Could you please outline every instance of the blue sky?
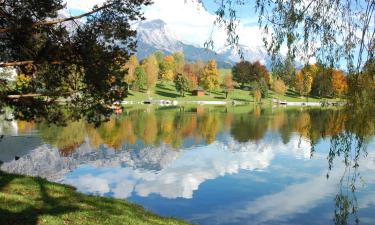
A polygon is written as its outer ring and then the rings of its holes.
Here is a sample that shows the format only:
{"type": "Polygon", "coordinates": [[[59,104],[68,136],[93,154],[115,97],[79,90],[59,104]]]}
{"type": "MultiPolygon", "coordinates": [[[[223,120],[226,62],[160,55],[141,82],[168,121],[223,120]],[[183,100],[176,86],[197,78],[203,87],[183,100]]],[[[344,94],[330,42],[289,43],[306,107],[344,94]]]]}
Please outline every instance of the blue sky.
{"type": "MultiPolygon", "coordinates": [[[[251,26],[258,25],[257,21],[259,20],[255,11],[255,1],[246,1],[246,5],[238,6],[235,8],[237,12],[237,16],[240,18],[242,23],[246,26],[251,26]]],[[[210,13],[214,14],[217,9],[218,9],[219,5],[220,4],[215,3],[215,1],[209,0],[203,0],[203,3],[205,7],[210,13]]]]}
{"type": "MultiPolygon", "coordinates": [[[[218,7],[216,0],[202,0],[205,8],[196,0],[153,0],[154,4],[143,9],[147,20],[160,19],[167,23],[168,27],[174,32],[179,39],[187,43],[202,47],[211,36],[215,44],[215,49],[219,50],[225,47],[227,34],[224,29],[212,26],[216,17],[215,12],[218,7]]],[[[254,49],[258,47],[263,47],[263,43],[262,39],[264,36],[258,25],[258,16],[255,11],[255,1],[247,0],[245,5],[236,8],[240,23],[238,24],[237,33],[240,38],[239,43],[254,49]]],[[[66,0],[67,6],[67,10],[69,14],[78,14],[90,10],[94,4],[102,5],[105,0],[91,0],[87,1],[73,0],[66,0]]],[[[286,46],[282,46],[281,53],[286,54],[287,50],[286,46]]],[[[316,59],[310,59],[310,63],[314,63],[316,59]]]]}

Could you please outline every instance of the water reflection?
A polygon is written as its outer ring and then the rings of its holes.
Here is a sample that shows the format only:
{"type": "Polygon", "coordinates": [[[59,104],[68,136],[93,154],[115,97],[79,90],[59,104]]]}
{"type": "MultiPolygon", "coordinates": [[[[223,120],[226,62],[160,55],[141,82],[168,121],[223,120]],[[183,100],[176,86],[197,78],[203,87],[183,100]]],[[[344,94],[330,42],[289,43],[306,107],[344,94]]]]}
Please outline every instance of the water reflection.
{"type": "MultiPolygon", "coordinates": [[[[97,148],[104,144],[108,148],[119,150],[126,144],[133,145],[139,142],[146,146],[159,146],[166,143],[176,149],[184,146],[185,139],[192,139],[195,144],[201,143],[210,144],[214,142],[219,134],[230,131],[231,137],[240,142],[254,141],[261,140],[269,129],[281,134],[284,145],[288,143],[292,134],[297,133],[302,139],[307,139],[313,143],[317,143],[321,138],[334,137],[345,130],[345,124],[349,121],[345,112],[338,110],[291,110],[251,108],[238,109],[230,108],[208,108],[202,113],[202,109],[195,111],[197,109],[173,108],[168,110],[142,109],[128,110],[123,115],[112,118],[98,128],[83,121],[72,122],[63,127],[39,122],[36,126],[43,141],[67,153],[80,145],[88,138],[92,147],[97,148]]],[[[373,134],[373,120],[367,120],[368,127],[358,123],[354,129],[361,129],[362,137],[373,134]]],[[[18,126],[20,130],[28,125],[18,126]]],[[[35,127],[32,123],[29,127],[35,127]]]]}
{"type": "Polygon", "coordinates": [[[44,177],[76,186],[82,192],[128,199],[141,204],[147,208],[161,214],[181,217],[200,224],[249,224],[294,224],[354,224],[373,224],[375,217],[372,213],[375,208],[375,180],[372,175],[375,171],[374,111],[364,110],[349,111],[334,109],[285,109],[246,106],[241,107],[159,108],[131,108],[97,128],[83,121],[72,122],[63,127],[40,123],[35,124],[19,123],[15,132],[6,121],[0,127],[8,132],[8,136],[35,133],[45,143],[27,152],[18,160],[5,160],[1,168],[7,171],[44,177]],[[306,216],[314,219],[307,221],[306,216]]]}

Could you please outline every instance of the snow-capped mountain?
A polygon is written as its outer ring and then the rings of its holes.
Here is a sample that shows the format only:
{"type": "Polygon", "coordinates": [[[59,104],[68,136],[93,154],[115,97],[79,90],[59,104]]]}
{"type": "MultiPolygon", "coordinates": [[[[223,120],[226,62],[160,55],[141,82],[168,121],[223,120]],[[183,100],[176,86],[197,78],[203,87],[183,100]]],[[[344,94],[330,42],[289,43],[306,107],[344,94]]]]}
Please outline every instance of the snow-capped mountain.
{"type": "Polygon", "coordinates": [[[137,31],[138,36],[137,38],[139,42],[153,46],[154,48],[170,52],[181,51],[183,50],[183,46],[182,42],[180,42],[178,37],[172,30],[168,28],[166,23],[161,20],[151,20],[153,21],[143,22],[138,26],[137,31]]]}
{"type": "MultiPolygon", "coordinates": [[[[260,46],[251,46],[253,47],[242,45],[238,45],[239,49],[242,51],[242,55],[245,60],[252,62],[256,61],[260,61],[260,62],[268,67],[270,67],[271,59],[267,52],[265,48],[260,46]]],[[[239,54],[238,49],[229,47],[225,47],[217,52],[230,60],[234,62],[237,62],[241,60],[241,58],[239,54]]]]}
{"type": "MultiPolygon", "coordinates": [[[[182,51],[185,55],[185,59],[188,61],[194,61],[201,60],[206,61],[210,59],[215,59],[217,62],[219,67],[230,67],[241,60],[237,50],[229,47],[221,49],[217,52],[200,47],[195,46],[191,44],[184,43],[173,30],[169,28],[165,22],[161,20],[151,20],[149,21],[145,21],[140,23],[137,28],[137,38],[138,44],[137,53],[137,57],[141,59],[158,50],[160,50],[166,54],[170,54],[177,51],[182,51]]],[[[252,61],[259,60],[268,67],[270,66],[270,58],[267,54],[266,50],[262,47],[251,47],[243,45],[240,45],[245,60],[252,61]]]]}
{"type": "Polygon", "coordinates": [[[217,62],[219,67],[231,67],[234,63],[233,61],[222,55],[210,50],[182,42],[176,33],[168,27],[168,26],[164,21],[160,20],[153,20],[149,21],[145,21],[139,24],[137,28],[137,39],[138,43],[137,52],[137,57],[140,59],[144,58],[158,49],[166,54],[170,54],[177,51],[182,51],[185,56],[185,60],[190,61],[196,61],[198,60],[207,61],[210,59],[215,59],[217,62]]]}

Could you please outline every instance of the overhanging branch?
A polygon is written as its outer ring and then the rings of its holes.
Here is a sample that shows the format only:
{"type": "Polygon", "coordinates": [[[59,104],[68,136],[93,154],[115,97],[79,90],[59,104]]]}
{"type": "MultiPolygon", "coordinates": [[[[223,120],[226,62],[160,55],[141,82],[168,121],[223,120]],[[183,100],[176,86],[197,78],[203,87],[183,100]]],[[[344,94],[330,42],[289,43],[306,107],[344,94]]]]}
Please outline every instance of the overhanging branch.
{"type": "Polygon", "coordinates": [[[31,65],[40,64],[44,62],[48,62],[50,64],[56,65],[61,64],[64,62],[62,61],[55,60],[53,61],[47,61],[39,62],[32,60],[25,60],[27,61],[22,61],[6,62],[0,63],[0,68],[9,67],[19,66],[26,65],[31,65]]]}
{"type": "MultiPolygon", "coordinates": [[[[53,25],[62,23],[75,20],[92,15],[93,14],[111,6],[115,4],[113,2],[112,4],[104,5],[98,8],[86,13],[80,14],[80,15],[67,18],[63,18],[47,21],[45,21],[37,22],[31,25],[32,28],[43,26],[51,26],[53,25]]],[[[17,29],[11,28],[2,28],[1,30],[0,28],[0,33],[4,33],[11,32],[15,31],[17,29]]]]}

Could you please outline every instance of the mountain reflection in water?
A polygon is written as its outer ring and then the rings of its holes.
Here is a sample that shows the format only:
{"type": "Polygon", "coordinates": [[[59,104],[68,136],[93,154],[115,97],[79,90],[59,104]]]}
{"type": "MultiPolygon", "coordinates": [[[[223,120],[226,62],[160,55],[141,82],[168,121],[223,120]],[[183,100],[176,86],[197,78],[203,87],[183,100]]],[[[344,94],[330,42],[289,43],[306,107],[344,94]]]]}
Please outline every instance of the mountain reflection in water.
{"type": "Polygon", "coordinates": [[[38,136],[42,143],[37,147],[24,153],[19,160],[9,160],[10,156],[4,157],[1,169],[10,172],[44,177],[50,180],[70,184],[85,193],[128,199],[162,215],[181,217],[198,224],[330,224],[343,224],[348,223],[373,224],[375,220],[373,213],[375,209],[375,170],[374,113],[364,112],[358,116],[367,121],[353,120],[353,114],[337,109],[266,109],[250,106],[237,107],[163,108],[131,108],[97,128],[82,121],[73,122],[64,127],[41,123],[29,123],[18,121],[16,133],[5,120],[1,126],[6,132],[5,140],[0,143],[0,149],[5,148],[4,141],[17,141],[16,136],[38,136]]]}

